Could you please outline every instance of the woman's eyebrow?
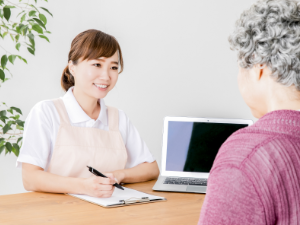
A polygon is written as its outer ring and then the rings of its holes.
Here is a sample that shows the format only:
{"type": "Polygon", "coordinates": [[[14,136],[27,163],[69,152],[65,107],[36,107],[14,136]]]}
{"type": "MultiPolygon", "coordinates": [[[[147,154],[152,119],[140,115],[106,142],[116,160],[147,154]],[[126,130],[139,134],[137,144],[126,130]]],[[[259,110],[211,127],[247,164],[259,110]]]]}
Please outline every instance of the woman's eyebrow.
{"type": "MultiPolygon", "coordinates": [[[[115,61],[110,62],[117,65],[120,64],[116,61],[115,61]]],[[[94,59],[100,61],[106,61],[103,59],[97,58],[99,59],[94,59]]]]}

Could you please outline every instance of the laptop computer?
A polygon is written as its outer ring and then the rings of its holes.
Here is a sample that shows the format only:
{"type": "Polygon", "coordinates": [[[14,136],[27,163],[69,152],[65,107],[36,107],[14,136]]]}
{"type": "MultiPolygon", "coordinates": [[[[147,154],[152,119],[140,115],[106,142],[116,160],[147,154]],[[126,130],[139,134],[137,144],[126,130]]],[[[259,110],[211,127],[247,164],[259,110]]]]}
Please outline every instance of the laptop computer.
{"type": "Polygon", "coordinates": [[[206,193],[208,179],[210,170],[220,147],[231,134],[240,129],[253,124],[253,120],[239,119],[198,118],[178,117],[165,117],[164,121],[163,130],[162,156],[161,165],[161,173],[152,190],[161,191],[190,192],[199,193],[206,193]]]}

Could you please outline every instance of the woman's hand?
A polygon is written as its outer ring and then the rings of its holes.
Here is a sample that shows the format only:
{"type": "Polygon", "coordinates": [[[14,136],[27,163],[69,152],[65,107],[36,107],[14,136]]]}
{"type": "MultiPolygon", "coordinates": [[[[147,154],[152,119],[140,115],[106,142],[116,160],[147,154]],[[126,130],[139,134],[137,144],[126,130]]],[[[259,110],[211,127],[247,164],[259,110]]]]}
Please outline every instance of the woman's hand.
{"type": "Polygon", "coordinates": [[[93,197],[106,198],[111,197],[115,187],[114,188],[113,184],[116,183],[115,179],[112,173],[105,173],[105,175],[109,178],[105,178],[93,175],[93,176],[89,178],[83,179],[83,194],[85,194],[93,197]]]}

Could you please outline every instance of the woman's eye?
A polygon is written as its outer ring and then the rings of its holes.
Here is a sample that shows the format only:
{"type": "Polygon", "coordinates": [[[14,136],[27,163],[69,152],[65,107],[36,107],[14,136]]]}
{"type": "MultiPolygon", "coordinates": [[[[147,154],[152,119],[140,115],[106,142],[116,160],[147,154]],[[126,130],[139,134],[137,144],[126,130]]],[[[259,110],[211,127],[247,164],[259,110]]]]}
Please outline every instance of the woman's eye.
{"type": "Polygon", "coordinates": [[[113,70],[118,70],[118,67],[112,67],[113,70]]]}
{"type": "Polygon", "coordinates": [[[93,65],[97,67],[98,67],[102,66],[98,63],[94,64],[93,65]]]}

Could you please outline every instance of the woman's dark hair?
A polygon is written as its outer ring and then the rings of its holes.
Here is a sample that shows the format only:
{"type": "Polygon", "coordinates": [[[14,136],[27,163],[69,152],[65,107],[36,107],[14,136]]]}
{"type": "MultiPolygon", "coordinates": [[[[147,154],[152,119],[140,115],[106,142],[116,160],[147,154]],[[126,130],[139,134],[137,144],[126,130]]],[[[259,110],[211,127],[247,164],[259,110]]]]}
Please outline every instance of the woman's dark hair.
{"type": "MultiPolygon", "coordinates": [[[[113,56],[118,50],[119,61],[120,67],[119,75],[123,70],[123,61],[121,49],[116,39],[112,36],[98,30],[91,29],[83,32],[77,35],[73,40],[71,44],[71,48],[68,57],[68,62],[71,60],[74,65],[76,65],[79,59],[85,60],[85,59],[89,60],[96,59],[101,57],[105,57],[107,58],[113,56]]],[[[66,91],[71,87],[75,85],[75,81],[74,78],[70,72],[67,65],[62,74],[61,80],[61,84],[62,88],[66,91]]]]}

